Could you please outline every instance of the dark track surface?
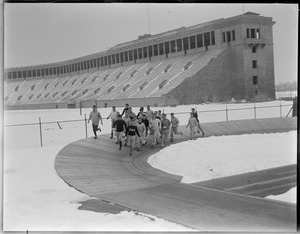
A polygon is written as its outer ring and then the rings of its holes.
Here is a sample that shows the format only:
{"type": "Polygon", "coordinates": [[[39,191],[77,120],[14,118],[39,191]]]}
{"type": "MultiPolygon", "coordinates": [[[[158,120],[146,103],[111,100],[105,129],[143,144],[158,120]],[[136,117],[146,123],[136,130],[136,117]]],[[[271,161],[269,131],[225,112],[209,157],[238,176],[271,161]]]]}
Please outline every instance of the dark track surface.
{"type": "MultiPolygon", "coordinates": [[[[258,191],[256,184],[263,182],[270,181],[270,179],[265,180],[264,173],[243,176],[239,175],[239,179],[225,178],[228,182],[216,181],[204,182],[193,184],[187,184],[179,183],[182,177],[165,173],[150,167],[146,161],[148,156],[158,150],[150,150],[149,144],[132,157],[128,156],[129,151],[128,147],[119,152],[117,145],[104,134],[96,140],[90,138],[77,141],[68,145],[61,150],[56,158],[55,167],[59,175],[71,186],[99,200],[89,201],[84,204],[82,208],[96,211],[116,213],[122,210],[135,210],[149,214],[199,230],[206,231],[296,231],[296,206],[293,204],[250,196],[244,194],[254,190],[258,191]],[[243,183],[250,180],[251,183],[243,183]]],[[[236,129],[236,134],[243,134],[241,126],[247,125],[246,134],[252,129],[256,133],[280,132],[296,130],[296,119],[271,119],[227,122],[204,124],[202,126],[208,135],[229,135],[234,134],[236,129]]],[[[294,178],[295,166],[290,166],[277,173],[279,182],[283,177],[292,185],[294,178]]],[[[177,143],[188,139],[186,131],[183,136],[177,136],[177,143]]],[[[273,181],[276,188],[278,181],[273,181]]]]}

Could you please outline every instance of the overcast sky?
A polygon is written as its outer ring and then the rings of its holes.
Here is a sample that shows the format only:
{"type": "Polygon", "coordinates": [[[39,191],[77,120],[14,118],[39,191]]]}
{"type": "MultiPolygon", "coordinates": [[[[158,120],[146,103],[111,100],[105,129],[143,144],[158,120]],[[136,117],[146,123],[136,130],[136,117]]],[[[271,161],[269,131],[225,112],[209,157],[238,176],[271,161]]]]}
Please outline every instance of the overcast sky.
{"type": "Polygon", "coordinates": [[[275,70],[275,83],[297,80],[298,48],[298,6],[294,4],[164,4],[128,3],[124,4],[116,3],[106,4],[68,3],[64,4],[44,3],[4,3],[4,57],[5,67],[13,67],[44,64],[63,61],[103,51],[117,44],[137,39],[138,36],[148,33],[155,34],[178,28],[182,26],[190,26],[221,18],[226,18],[241,14],[248,11],[258,13],[263,16],[272,17],[276,23],[273,27],[275,70]]]}

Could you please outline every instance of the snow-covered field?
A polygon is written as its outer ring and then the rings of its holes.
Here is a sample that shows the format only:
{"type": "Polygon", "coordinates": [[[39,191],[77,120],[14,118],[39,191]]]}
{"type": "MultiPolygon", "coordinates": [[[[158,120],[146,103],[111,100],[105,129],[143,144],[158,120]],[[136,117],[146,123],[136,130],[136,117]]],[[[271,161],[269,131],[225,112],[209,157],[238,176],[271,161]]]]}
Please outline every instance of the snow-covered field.
{"type": "Polygon", "coordinates": [[[233,136],[228,136],[201,138],[172,145],[149,157],[148,163],[154,167],[169,173],[183,176],[182,182],[187,183],[193,183],[228,176],[276,167],[293,164],[297,163],[297,131],[293,131],[285,133],[259,134],[249,134],[233,136]],[[184,161],[184,166],[181,165],[184,161]]]}
{"type": "MultiPolygon", "coordinates": [[[[86,136],[84,114],[88,115],[91,109],[82,109],[83,116],[79,115],[79,109],[71,109],[69,110],[42,110],[8,111],[4,113],[4,124],[38,123],[40,117],[43,122],[56,122],[42,125],[42,137],[43,147],[40,146],[40,132],[39,125],[13,126],[4,127],[4,164],[3,223],[5,231],[137,231],[187,231],[191,229],[145,214],[136,214],[132,212],[122,212],[116,215],[79,210],[79,201],[90,199],[87,195],[80,193],[63,182],[54,169],[55,156],[65,145],[86,136]],[[65,120],[79,120],[75,122],[61,122],[65,120]]],[[[161,157],[153,156],[158,160],[162,161],[164,157],[171,157],[174,164],[175,174],[180,174],[183,168],[191,167],[189,163],[197,164],[199,168],[191,177],[185,176],[185,182],[195,181],[229,175],[225,173],[242,173],[248,171],[289,164],[296,162],[296,133],[294,132],[275,134],[255,134],[239,136],[213,137],[196,140],[173,145],[160,151],[161,157]],[[181,144],[180,150],[186,150],[184,161],[180,161],[180,168],[175,162],[177,157],[175,152],[181,144]],[[260,155],[254,158],[253,154],[258,152],[254,148],[260,149],[260,155]],[[272,145],[269,150],[261,147],[272,145]],[[246,164],[246,168],[241,166],[246,164]]],[[[162,109],[165,113],[174,112],[182,124],[186,124],[190,109],[195,106],[199,112],[200,122],[226,121],[226,105],[229,110],[228,115],[229,120],[242,119],[264,118],[286,116],[293,102],[281,102],[282,107],[280,112],[280,102],[276,102],[256,103],[256,112],[254,112],[254,103],[211,104],[183,106],[162,108],[158,107],[151,109],[156,110],[162,109]],[[250,108],[245,110],[233,110],[238,108],[250,108]],[[205,112],[213,109],[216,112],[205,112]]],[[[101,134],[105,134],[110,132],[109,120],[104,119],[101,134]]],[[[98,109],[103,117],[107,117],[111,109],[98,109]]],[[[89,124],[87,129],[88,137],[92,137],[92,130],[89,124]]],[[[287,201],[293,202],[292,195],[287,195],[287,201]]],[[[136,113],[139,108],[132,108],[136,113]]],[[[121,106],[117,111],[122,111],[121,106]]]]}

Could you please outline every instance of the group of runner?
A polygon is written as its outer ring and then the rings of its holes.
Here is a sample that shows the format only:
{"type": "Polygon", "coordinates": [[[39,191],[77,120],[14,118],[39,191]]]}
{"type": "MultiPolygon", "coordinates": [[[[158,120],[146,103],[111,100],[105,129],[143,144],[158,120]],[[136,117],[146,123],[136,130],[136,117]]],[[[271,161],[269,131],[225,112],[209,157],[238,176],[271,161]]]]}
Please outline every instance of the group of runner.
{"type": "MultiPolygon", "coordinates": [[[[170,136],[170,142],[174,142],[174,135],[183,134],[182,132],[178,131],[179,121],[177,117],[171,112],[169,121],[166,114],[161,112],[161,110],[156,111],[152,111],[149,104],[144,112],[144,107],[141,107],[138,114],[135,114],[127,103],[121,114],[117,111],[114,105],[107,119],[111,118],[111,140],[115,134],[117,139],[116,144],[119,144],[119,150],[121,150],[123,145],[123,137],[125,146],[130,146],[130,157],[135,147],[138,152],[141,148],[141,145],[147,144],[146,138],[150,135],[152,136],[152,141],[151,148],[153,148],[161,143],[161,147],[163,147],[170,136]],[[159,143],[160,138],[161,142],[159,143]]],[[[193,107],[186,128],[190,127],[190,139],[192,139],[193,135],[201,132],[204,137],[204,132],[201,127],[198,118],[198,114],[193,107]]],[[[90,114],[88,122],[92,121],[92,127],[95,137],[93,138],[97,139],[97,131],[101,131],[99,123],[103,124],[101,115],[94,104],[93,110],[90,114]]]]}

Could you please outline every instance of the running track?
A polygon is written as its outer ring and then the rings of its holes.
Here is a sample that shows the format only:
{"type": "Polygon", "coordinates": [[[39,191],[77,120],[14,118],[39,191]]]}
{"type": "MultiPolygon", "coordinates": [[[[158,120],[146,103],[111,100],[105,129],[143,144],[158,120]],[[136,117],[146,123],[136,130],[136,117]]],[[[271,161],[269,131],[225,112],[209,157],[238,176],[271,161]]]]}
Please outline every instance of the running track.
{"type": "MultiPolygon", "coordinates": [[[[123,210],[133,210],[152,215],[201,231],[296,231],[296,205],[262,198],[258,195],[263,196],[259,188],[272,184],[272,189],[281,187],[290,188],[296,185],[296,165],[291,165],[278,169],[281,173],[276,173],[277,177],[272,176],[273,173],[269,173],[269,177],[262,177],[265,173],[260,171],[247,176],[243,175],[216,181],[208,181],[200,183],[190,184],[179,183],[182,177],[175,175],[171,175],[150,167],[147,163],[147,157],[161,149],[150,150],[150,146],[146,145],[140,152],[135,152],[133,157],[129,157],[129,148],[125,147],[120,151],[114,140],[109,139],[109,135],[101,135],[96,141],[92,138],[84,139],[74,142],[66,146],[58,153],[55,163],[55,167],[58,173],[65,182],[76,189],[97,199],[91,200],[83,203],[83,209],[93,210],[97,212],[104,212],[117,213],[123,210]],[[253,183],[249,184],[244,181],[252,181],[244,178],[252,178],[253,183]],[[251,194],[255,189],[256,193],[251,194]]],[[[277,118],[275,119],[246,120],[201,124],[208,136],[235,135],[241,134],[258,133],[284,132],[297,129],[297,118],[277,118]]],[[[176,143],[187,140],[189,135],[187,129],[181,128],[184,132],[183,136],[176,136],[176,143]]]]}

